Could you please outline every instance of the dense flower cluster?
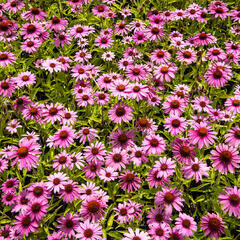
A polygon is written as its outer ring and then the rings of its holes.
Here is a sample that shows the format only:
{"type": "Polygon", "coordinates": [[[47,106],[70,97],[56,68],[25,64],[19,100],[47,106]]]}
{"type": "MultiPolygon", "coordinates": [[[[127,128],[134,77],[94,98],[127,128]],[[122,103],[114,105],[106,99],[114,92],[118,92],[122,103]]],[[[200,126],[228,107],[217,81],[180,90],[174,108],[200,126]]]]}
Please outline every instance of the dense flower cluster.
{"type": "Polygon", "coordinates": [[[186,1],[174,1],[166,7],[152,1],[78,0],[42,1],[8,0],[0,4],[0,119],[0,189],[1,195],[0,240],[31,239],[64,240],[70,239],[93,240],[109,239],[134,240],[150,240],[219,239],[239,239],[240,213],[240,183],[239,179],[240,157],[240,95],[239,74],[240,48],[239,38],[240,30],[240,8],[231,2],[213,1],[203,7],[202,2],[186,5],[186,1]]]}

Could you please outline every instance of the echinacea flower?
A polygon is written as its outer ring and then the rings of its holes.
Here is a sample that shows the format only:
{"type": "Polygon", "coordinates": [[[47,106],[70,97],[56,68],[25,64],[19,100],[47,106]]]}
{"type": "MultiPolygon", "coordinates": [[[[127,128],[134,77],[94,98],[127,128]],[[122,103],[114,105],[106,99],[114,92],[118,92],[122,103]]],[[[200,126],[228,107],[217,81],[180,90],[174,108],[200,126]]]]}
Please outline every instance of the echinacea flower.
{"type": "Polygon", "coordinates": [[[128,229],[128,233],[124,233],[124,238],[121,239],[124,240],[149,240],[151,239],[149,235],[147,235],[149,234],[143,231],[139,231],[141,230],[137,228],[134,232],[133,229],[129,227],[128,229]]]}
{"type": "Polygon", "coordinates": [[[59,220],[58,221],[59,224],[56,227],[60,229],[58,230],[62,232],[64,236],[71,238],[76,236],[76,231],[79,224],[79,222],[80,218],[79,218],[78,214],[68,213],[67,212],[65,216],[61,216],[59,220]]]}
{"type": "Polygon", "coordinates": [[[157,206],[164,205],[166,214],[170,216],[172,214],[172,210],[173,208],[180,212],[183,206],[183,203],[184,199],[180,197],[180,196],[182,192],[177,190],[176,187],[172,188],[168,187],[170,188],[163,187],[165,188],[162,188],[162,191],[156,193],[155,199],[155,203],[157,206]]]}
{"type": "Polygon", "coordinates": [[[232,187],[234,188],[228,187],[225,188],[225,193],[221,193],[218,198],[220,204],[223,205],[222,208],[226,213],[228,211],[229,216],[233,215],[238,218],[240,218],[240,189],[237,188],[237,186],[232,187]]]}
{"type": "Polygon", "coordinates": [[[202,181],[202,176],[204,176],[208,177],[210,175],[206,172],[210,170],[210,167],[207,166],[207,164],[202,162],[202,160],[200,161],[199,162],[198,158],[194,158],[194,161],[191,161],[191,162],[184,165],[181,170],[182,170],[185,178],[189,179],[193,177],[194,176],[196,182],[202,181]]]}
{"type": "Polygon", "coordinates": [[[62,191],[65,187],[64,184],[68,179],[69,181],[69,179],[66,174],[61,172],[57,172],[52,174],[47,177],[48,181],[46,183],[46,187],[49,191],[53,191],[55,194],[60,192],[61,189],[62,191]]]}
{"type": "Polygon", "coordinates": [[[138,189],[140,186],[141,180],[135,173],[128,170],[126,170],[124,174],[123,172],[120,176],[120,180],[124,182],[121,183],[121,187],[124,191],[125,190],[127,189],[128,192],[131,192],[138,189]]]}
{"type": "Polygon", "coordinates": [[[201,229],[204,230],[204,235],[206,236],[210,236],[211,240],[213,238],[218,239],[221,235],[225,233],[225,227],[224,223],[218,213],[217,214],[213,213],[207,213],[207,215],[203,216],[201,219],[201,229]]]}
{"type": "Polygon", "coordinates": [[[157,240],[162,240],[169,239],[170,235],[170,233],[169,235],[171,229],[169,225],[167,223],[163,222],[159,224],[155,223],[151,224],[149,228],[150,228],[148,232],[149,234],[152,238],[152,239],[157,240]]]}
{"type": "Polygon", "coordinates": [[[103,240],[102,235],[103,234],[102,227],[97,223],[92,223],[88,220],[84,221],[86,222],[81,222],[77,228],[76,230],[77,234],[76,233],[76,238],[83,240],[103,240]]]}
{"type": "Polygon", "coordinates": [[[166,147],[165,141],[164,140],[161,136],[157,134],[158,135],[150,134],[152,135],[147,135],[144,139],[142,143],[143,148],[149,156],[151,154],[155,154],[159,155],[165,151],[166,147]]]}
{"type": "Polygon", "coordinates": [[[18,163],[20,169],[26,168],[28,172],[29,171],[33,168],[37,168],[39,160],[39,156],[41,152],[39,151],[40,149],[40,145],[37,143],[33,141],[24,139],[19,141],[19,147],[14,146],[12,149],[12,154],[11,152],[10,158],[15,158],[13,165],[17,163],[18,163]]]}
{"type": "Polygon", "coordinates": [[[192,237],[194,232],[198,231],[197,230],[197,225],[193,218],[193,217],[190,216],[184,213],[180,213],[178,218],[175,219],[176,223],[176,228],[179,232],[181,234],[187,237],[192,237]]]}
{"type": "Polygon", "coordinates": [[[182,133],[186,128],[188,124],[187,125],[186,119],[177,115],[175,115],[171,114],[169,118],[165,118],[165,122],[164,127],[169,131],[171,135],[176,135],[182,133]]]}
{"type": "Polygon", "coordinates": [[[189,134],[190,142],[193,144],[198,144],[198,147],[201,148],[204,146],[208,147],[209,145],[214,143],[215,139],[217,138],[216,135],[217,133],[205,122],[200,122],[202,123],[197,123],[192,127],[195,129],[191,129],[189,130],[189,134]]]}
{"type": "Polygon", "coordinates": [[[160,178],[162,177],[166,178],[173,175],[175,171],[174,169],[176,166],[174,162],[174,161],[171,160],[171,158],[168,158],[164,156],[159,158],[159,161],[156,161],[152,168],[154,169],[152,170],[158,170],[158,175],[156,175],[160,178]]]}
{"type": "Polygon", "coordinates": [[[236,126],[237,127],[231,127],[233,128],[229,129],[227,134],[225,134],[226,139],[225,141],[228,145],[232,146],[237,147],[240,145],[240,127],[236,126]]]}
{"type": "Polygon", "coordinates": [[[229,170],[229,172],[233,173],[235,172],[235,168],[239,168],[240,167],[238,163],[240,163],[240,157],[239,153],[235,147],[229,146],[224,144],[220,144],[216,146],[216,150],[212,150],[211,152],[212,156],[208,157],[213,160],[213,161],[212,165],[216,168],[215,169],[224,174],[227,174],[229,170]]]}
{"type": "Polygon", "coordinates": [[[3,67],[4,67],[10,64],[11,65],[13,65],[15,62],[16,58],[14,54],[10,52],[0,52],[0,66],[3,67]]]}
{"type": "Polygon", "coordinates": [[[120,123],[121,121],[125,122],[129,122],[132,118],[133,114],[132,113],[132,108],[130,106],[123,103],[118,103],[114,105],[114,107],[109,110],[109,116],[110,120],[114,122],[115,123],[120,123]]]}

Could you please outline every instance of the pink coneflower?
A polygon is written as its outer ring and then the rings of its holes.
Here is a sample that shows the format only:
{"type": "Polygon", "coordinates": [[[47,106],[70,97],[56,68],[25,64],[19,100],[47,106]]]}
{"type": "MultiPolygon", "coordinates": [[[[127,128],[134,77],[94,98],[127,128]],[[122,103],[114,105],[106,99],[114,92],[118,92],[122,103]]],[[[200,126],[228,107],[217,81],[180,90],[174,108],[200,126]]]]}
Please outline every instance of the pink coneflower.
{"type": "Polygon", "coordinates": [[[6,180],[2,185],[1,190],[5,193],[9,192],[13,192],[15,191],[15,187],[16,189],[19,185],[19,180],[16,178],[10,178],[6,180]]]}
{"type": "Polygon", "coordinates": [[[184,41],[183,41],[182,37],[175,37],[177,38],[173,38],[171,41],[171,45],[169,45],[175,49],[183,49],[185,47],[190,45],[191,46],[193,45],[188,43],[184,41]]]}
{"type": "Polygon", "coordinates": [[[137,65],[129,65],[126,70],[126,75],[130,80],[131,81],[140,81],[145,79],[147,75],[147,72],[143,65],[135,64],[137,65]]]}
{"type": "Polygon", "coordinates": [[[163,81],[166,80],[164,81],[168,82],[172,81],[170,80],[175,78],[175,73],[177,72],[178,68],[173,64],[161,64],[155,68],[154,73],[155,77],[156,77],[163,81]]]}
{"type": "Polygon", "coordinates": [[[133,99],[136,99],[136,101],[139,101],[147,98],[148,96],[149,90],[146,85],[144,85],[140,83],[132,83],[134,84],[130,84],[130,89],[131,93],[130,97],[133,99]]]}
{"type": "Polygon", "coordinates": [[[13,121],[10,121],[6,127],[7,130],[12,134],[17,133],[17,128],[18,128],[22,127],[20,123],[15,119],[11,120],[13,121]]]}
{"type": "Polygon", "coordinates": [[[70,146],[74,141],[74,140],[76,137],[75,130],[71,128],[73,127],[64,126],[54,134],[53,139],[53,147],[61,147],[65,148],[70,146]]]}
{"type": "Polygon", "coordinates": [[[0,94],[3,98],[4,97],[6,96],[11,97],[16,88],[16,84],[13,78],[7,78],[6,80],[0,81],[0,94]]]}
{"type": "Polygon", "coordinates": [[[86,88],[85,91],[84,90],[82,94],[77,94],[76,99],[77,103],[79,107],[86,107],[88,105],[94,105],[94,101],[93,90],[90,88],[86,88]]]}
{"type": "Polygon", "coordinates": [[[128,229],[128,233],[124,233],[124,238],[121,239],[124,240],[149,240],[151,239],[149,235],[147,235],[149,234],[143,231],[141,231],[137,228],[134,232],[133,229],[129,227],[128,229]]]}
{"type": "Polygon", "coordinates": [[[4,6],[4,9],[9,12],[15,13],[25,7],[25,6],[24,2],[20,1],[12,0],[8,1],[7,2],[4,6]]]}
{"type": "Polygon", "coordinates": [[[7,192],[2,195],[2,200],[3,204],[9,206],[15,204],[17,200],[17,196],[15,192],[7,192]]]}
{"type": "Polygon", "coordinates": [[[207,112],[209,115],[209,119],[212,121],[218,121],[222,119],[224,115],[223,111],[222,111],[218,109],[211,108],[207,110],[207,112]]]}
{"type": "Polygon", "coordinates": [[[108,51],[106,53],[105,51],[102,55],[102,59],[106,61],[112,61],[115,57],[115,56],[114,52],[108,51]]]}
{"type": "Polygon", "coordinates": [[[159,171],[158,170],[154,170],[152,168],[149,172],[149,173],[146,179],[148,181],[149,185],[151,188],[155,188],[162,187],[166,185],[169,185],[170,181],[170,179],[168,178],[159,178],[158,175],[159,171]]]}
{"type": "Polygon", "coordinates": [[[108,36],[100,36],[96,38],[95,41],[95,45],[100,48],[107,49],[111,47],[113,43],[114,42],[112,38],[108,36]]]}
{"type": "Polygon", "coordinates": [[[200,7],[198,5],[194,4],[190,4],[187,10],[186,9],[186,13],[189,19],[193,20],[197,18],[198,16],[199,18],[200,12],[200,7]]]}
{"type": "Polygon", "coordinates": [[[145,152],[142,147],[139,147],[135,146],[131,149],[132,151],[132,156],[130,157],[130,161],[134,163],[137,166],[141,166],[143,162],[144,163],[148,161],[148,159],[145,152]]]}
{"type": "Polygon", "coordinates": [[[226,138],[225,142],[231,146],[238,147],[240,144],[240,127],[236,126],[237,127],[233,127],[227,131],[229,132],[223,136],[225,137],[226,138]]]}
{"type": "Polygon", "coordinates": [[[206,112],[211,106],[210,104],[212,103],[211,99],[210,101],[208,97],[204,96],[199,96],[201,97],[195,97],[195,99],[193,101],[193,109],[198,111],[199,112],[204,111],[202,112],[206,112]]]}
{"type": "Polygon", "coordinates": [[[176,240],[174,239],[179,240],[184,240],[185,238],[181,233],[180,235],[179,230],[174,227],[174,228],[170,230],[170,238],[169,236],[168,240],[176,240]]]}
{"type": "Polygon", "coordinates": [[[156,154],[158,155],[162,154],[165,150],[166,149],[166,145],[164,140],[161,136],[157,134],[158,135],[150,134],[152,135],[147,135],[144,139],[142,143],[142,146],[144,150],[148,155],[152,154],[156,154]]]}
{"type": "Polygon", "coordinates": [[[81,49],[80,51],[76,52],[75,57],[75,61],[77,61],[81,63],[89,62],[89,61],[92,57],[92,55],[87,52],[89,50],[85,49],[81,49]]]}
{"type": "Polygon", "coordinates": [[[171,229],[169,225],[166,223],[163,222],[159,224],[155,223],[154,223],[149,226],[150,230],[148,232],[152,238],[152,239],[157,240],[165,240],[169,238],[170,234],[169,234],[171,229]]]}
{"type": "Polygon", "coordinates": [[[44,117],[43,121],[46,123],[50,123],[54,124],[56,121],[60,121],[61,120],[63,107],[61,104],[57,103],[53,104],[53,103],[49,104],[46,104],[44,108],[43,107],[43,112],[42,116],[44,117]]]}
{"type": "Polygon", "coordinates": [[[66,174],[61,172],[57,172],[52,174],[47,177],[48,181],[47,183],[46,181],[46,187],[49,191],[53,191],[55,194],[61,192],[59,191],[64,189],[64,182],[65,182],[69,179],[66,174]]]}
{"type": "Polygon", "coordinates": [[[140,188],[141,179],[138,177],[137,176],[133,171],[126,170],[125,172],[120,175],[120,181],[124,181],[121,184],[121,188],[124,190],[128,189],[126,190],[129,192],[131,192],[136,190],[140,188]]]}
{"type": "Polygon", "coordinates": [[[170,59],[171,57],[170,53],[169,53],[165,50],[160,49],[156,49],[151,55],[150,57],[151,61],[155,62],[158,65],[162,64],[166,64],[170,59]]]}
{"type": "Polygon", "coordinates": [[[66,215],[65,216],[61,216],[59,220],[58,221],[59,225],[55,226],[60,229],[58,230],[61,231],[65,237],[70,237],[68,238],[74,237],[76,236],[75,231],[77,230],[79,223],[80,218],[79,218],[78,214],[66,213],[66,215]]]}
{"type": "Polygon", "coordinates": [[[28,191],[28,195],[27,193],[26,198],[30,200],[30,201],[42,199],[47,199],[51,197],[49,192],[46,187],[46,183],[42,181],[38,182],[36,182],[31,184],[27,189],[28,191]]]}
{"type": "Polygon", "coordinates": [[[45,199],[38,199],[40,200],[35,199],[29,203],[27,207],[24,211],[30,215],[32,221],[33,220],[40,221],[47,213],[47,209],[49,206],[48,201],[45,199]]]}
{"type": "Polygon", "coordinates": [[[53,16],[51,20],[47,26],[46,27],[48,30],[49,28],[49,31],[55,30],[57,32],[63,31],[67,26],[68,25],[68,21],[65,19],[61,19],[55,16],[53,16]]]}
{"type": "Polygon", "coordinates": [[[191,128],[189,131],[189,136],[191,144],[198,144],[198,147],[201,148],[204,146],[208,147],[211,143],[211,145],[214,144],[216,137],[217,132],[215,132],[206,122],[202,122],[200,123],[195,123],[192,130],[191,128]]]}
{"type": "Polygon", "coordinates": [[[58,60],[54,59],[51,59],[47,58],[49,59],[43,61],[42,64],[42,68],[49,71],[51,73],[56,72],[60,72],[62,69],[61,64],[58,60]]]}
{"type": "Polygon", "coordinates": [[[226,106],[226,110],[235,114],[236,113],[240,113],[240,96],[237,96],[236,94],[236,96],[228,98],[225,103],[224,105],[226,106]]]}
{"type": "Polygon", "coordinates": [[[43,32],[43,28],[41,24],[37,22],[31,22],[33,23],[28,23],[22,24],[22,26],[20,30],[21,30],[21,33],[19,34],[23,35],[23,38],[26,39],[30,38],[31,39],[38,38],[39,34],[43,32]]]}
{"type": "Polygon", "coordinates": [[[148,134],[156,132],[158,127],[155,122],[151,119],[144,118],[140,118],[136,123],[136,128],[137,130],[142,132],[142,134],[148,134]]]}
{"type": "Polygon", "coordinates": [[[135,31],[132,37],[132,41],[137,44],[140,44],[147,41],[147,37],[145,32],[141,30],[139,31],[135,31]]]}
{"type": "Polygon", "coordinates": [[[92,143],[91,144],[91,145],[84,148],[84,157],[85,157],[87,161],[95,161],[99,160],[100,161],[104,161],[104,158],[106,154],[105,147],[103,143],[96,141],[98,142],[92,143]]]}
{"type": "Polygon", "coordinates": [[[22,18],[27,19],[25,20],[38,21],[44,21],[45,19],[48,15],[39,8],[34,7],[32,8],[28,11],[26,11],[21,14],[22,18]]]}
{"type": "Polygon", "coordinates": [[[59,171],[63,169],[68,168],[70,171],[73,167],[72,162],[69,154],[65,152],[65,149],[63,152],[58,154],[53,161],[53,166],[52,166],[54,169],[59,171]]]}
{"type": "Polygon", "coordinates": [[[238,155],[239,153],[236,148],[224,144],[220,144],[216,146],[216,150],[212,150],[211,152],[212,156],[208,157],[213,160],[213,161],[212,165],[216,168],[215,169],[224,174],[227,174],[229,170],[229,172],[233,173],[235,172],[235,168],[239,168],[240,166],[237,164],[240,163],[240,156],[238,155]]]}
{"type": "Polygon", "coordinates": [[[16,204],[12,207],[12,212],[24,212],[27,207],[28,209],[28,204],[30,200],[26,197],[28,194],[27,190],[22,190],[24,191],[21,191],[19,196],[17,196],[16,204]]]}
{"type": "Polygon", "coordinates": [[[24,41],[21,47],[22,50],[28,53],[33,53],[37,51],[38,49],[42,44],[42,42],[36,39],[30,39],[32,40],[28,40],[24,41]]]}
{"type": "Polygon", "coordinates": [[[3,67],[7,66],[8,64],[13,65],[15,62],[16,58],[14,54],[10,52],[0,52],[0,66],[3,67]]]}
{"type": "Polygon", "coordinates": [[[119,69],[124,70],[126,70],[128,66],[132,65],[134,61],[132,60],[134,59],[127,57],[129,58],[123,58],[119,61],[118,65],[119,69]]]}
{"type": "Polygon", "coordinates": [[[122,21],[121,21],[115,25],[115,34],[118,35],[122,36],[127,34],[129,30],[129,27],[126,25],[124,20],[122,21]]]}
{"type": "Polygon", "coordinates": [[[97,16],[98,17],[104,17],[104,14],[109,11],[109,7],[107,5],[101,4],[102,5],[98,5],[92,9],[93,14],[97,16]]]}
{"type": "Polygon", "coordinates": [[[19,141],[19,147],[13,146],[11,156],[10,154],[10,158],[15,158],[15,159],[12,164],[14,165],[18,162],[19,167],[22,171],[23,168],[26,168],[28,172],[29,171],[33,168],[37,168],[38,163],[39,159],[40,149],[40,145],[37,143],[33,141],[24,139],[19,141]]]}
{"type": "Polygon", "coordinates": [[[170,117],[169,118],[165,118],[165,122],[164,127],[169,131],[171,135],[176,135],[182,133],[186,128],[188,124],[187,125],[186,119],[177,115],[170,115],[170,117]]]}
{"type": "Polygon", "coordinates": [[[76,64],[72,69],[71,72],[72,70],[72,75],[71,73],[72,77],[73,77],[77,80],[84,80],[88,78],[89,78],[89,69],[90,71],[89,65],[85,65],[81,64],[80,66],[80,64],[76,64]]]}
{"type": "Polygon", "coordinates": [[[88,220],[83,223],[80,223],[77,229],[76,228],[77,235],[76,233],[76,238],[83,240],[101,240],[103,239],[102,236],[103,233],[102,228],[98,223],[92,223],[88,220]]]}
{"type": "Polygon", "coordinates": [[[112,148],[120,148],[125,149],[130,146],[134,146],[135,144],[134,145],[135,138],[134,140],[135,135],[134,131],[130,129],[130,130],[125,131],[125,132],[120,129],[117,129],[117,131],[112,133],[108,138],[113,140],[109,142],[109,144],[113,144],[112,148]]]}
{"type": "Polygon", "coordinates": [[[207,69],[207,71],[204,76],[209,85],[212,86],[219,88],[225,85],[232,77],[232,75],[231,66],[227,65],[223,63],[216,63],[212,65],[211,68],[207,69]]]}
{"type": "Polygon", "coordinates": [[[79,24],[77,24],[70,28],[70,35],[74,37],[75,38],[80,38],[87,37],[89,34],[94,32],[95,31],[94,28],[93,28],[90,26],[83,26],[79,24]]]}
{"type": "Polygon", "coordinates": [[[67,240],[63,235],[63,233],[61,232],[53,232],[50,236],[49,234],[47,240],[67,240]]]}
{"type": "MultiPolygon", "coordinates": [[[[3,226],[0,228],[0,239],[3,240],[10,240],[14,238],[11,238],[10,232],[11,234],[12,227],[9,227],[11,226],[7,224],[3,226]]],[[[14,239],[15,240],[15,237],[14,239]]],[[[16,239],[17,240],[17,237],[16,239]]]]}
{"type": "Polygon", "coordinates": [[[4,158],[0,158],[0,173],[3,173],[7,168],[8,170],[8,160],[4,158]]]}
{"type": "Polygon", "coordinates": [[[208,10],[205,8],[199,10],[200,15],[196,18],[197,21],[203,23],[207,24],[207,19],[209,15],[208,14],[208,10]]]}
{"type": "Polygon", "coordinates": [[[73,182],[72,180],[67,180],[67,181],[63,183],[64,187],[64,188],[60,190],[60,198],[64,197],[63,198],[63,201],[68,203],[68,202],[72,203],[75,199],[79,200],[80,198],[80,189],[77,185],[77,182],[73,182]]]}
{"type": "Polygon", "coordinates": [[[189,48],[187,49],[181,50],[177,52],[177,57],[176,57],[181,63],[186,65],[190,64],[194,62],[196,62],[197,58],[197,55],[195,51],[189,48]]]}
{"type": "Polygon", "coordinates": [[[108,94],[100,91],[97,91],[96,94],[96,101],[98,105],[103,105],[101,106],[107,105],[107,104],[110,100],[111,99],[108,94]]]}
{"type": "Polygon", "coordinates": [[[99,172],[99,178],[105,182],[113,181],[116,180],[117,176],[118,178],[118,174],[112,167],[108,167],[104,169],[101,169],[99,172]]]}
{"type": "Polygon", "coordinates": [[[195,221],[194,222],[194,218],[184,213],[180,213],[178,218],[175,219],[176,223],[176,228],[179,232],[181,234],[185,236],[186,237],[192,237],[194,232],[198,231],[197,230],[197,225],[195,221]]]}
{"type": "Polygon", "coordinates": [[[130,220],[132,220],[130,215],[134,212],[134,209],[132,207],[131,208],[127,202],[122,203],[124,204],[120,203],[118,205],[118,206],[119,207],[112,209],[116,211],[115,218],[117,215],[117,221],[121,222],[119,223],[123,223],[127,224],[130,220]]]}
{"type": "Polygon", "coordinates": [[[157,209],[151,208],[149,212],[148,211],[147,219],[148,217],[147,223],[148,225],[159,224],[165,222],[167,223],[171,221],[170,217],[166,215],[163,207],[159,206],[157,207],[155,208],[157,209]]]}
{"type": "Polygon", "coordinates": [[[71,40],[72,40],[70,35],[68,33],[62,32],[60,33],[58,33],[53,40],[54,45],[57,47],[61,46],[63,49],[64,45],[69,45],[71,44],[71,40]]]}
{"type": "Polygon", "coordinates": [[[229,16],[228,9],[227,7],[223,6],[215,6],[217,7],[213,6],[215,7],[209,7],[210,13],[211,14],[213,15],[213,18],[215,18],[219,17],[223,20],[227,18],[229,16]]]}
{"type": "Polygon", "coordinates": [[[31,232],[35,232],[36,231],[38,227],[38,223],[35,220],[33,221],[30,216],[29,213],[20,213],[19,216],[16,216],[16,222],[15,220],[14,224],[21,236],[25,235],[27,237],[31,232]]]}
{"type": "Polygon", "coordinates": [[[156,41],[156,42],[160,40],[161,41],[165,35],[163,31],[162,27],[159,26],[155,24],[151,25],[146,29],[147,38],[151,41],[156,41]]]}
{"type": "Polygon", "coordinates": [[[164,109],[164,113],[169,114],[177,115],[181,115],[181,114],[186,106],[186,104],[184,100],[177,96],[169,95],[163,103],[163,107],[162,108],[164,109]]]}
{"type": "Polygon", "coordinates": [[[69,109],[65,109],[61,111],[61,116],[60,123],[63,125],[74,125],[77,120],[77,113],[75,111],[67,110],[69,109]]]}
{"type": "Polygon", "coordinates": [[[80,131],[77,134],[79,138],[79,141],[84,144],[86,143],[86,141],[92,142],[92,141],[97,139],[95,138],[98,138],[97,130],[89,127],[82,127],[80,131]]]}
{"type": "Polygon", "coordinates": [[[121,97],[126,98],[128,98],[126,97],[130,95],[131,90],[130,86],[129,81],[120,79],[115,80],[110,86],[109,89],[110,91],[112,96],[118,96],[118,99],[122,98],[121,97]]]}
{"type": "Polygon", "coordinates": [[[22,112],[24,118],[30,120],[35,120],[39,121],[41,119],[42,113],[42,107],[34,103],[30,105],[26,105],[26,106],[22,112]]]}
{"type": "Polygon", "coordinates": [[[202,181],[202,176],[204,176],[208,177],[210,175],[206,172],[208,171],[212,168],[208,167],[207,168],[207,164],[202,162],[202,160],[198,160],[198,158],[194,158],[194,161],[192,161],[189,163],[185,164],[185,166],[183,166],[181,170],[182,170],[185,178],[188,179],[192,178],[194,176],[196,182],[202,181]]]}
{"type": "Polygon", "coordinates": [[[126,150],[121,150],[121,148],[113,148],[113,151],[108,153],[106,157],[105,165],[111,167],[115,170],[119,170],[119,172],[122,168],[126,168],[126,166],[124,165],[128,164],[128,158],[126,150]]]}
{"type": "Polygon", "coordinates": [[[133,115],[132,111],[133,111],[131,107],[130,106],[123,103],[116,103],[113,108],[112,107],[109,111],[109,116],[110,120],[114,122],[115,123],[121,123],[122,121],[127,123],[128,122],[132,119],[133,115]]]}
{"type": "Polygon", "coordinates": [[[172,208],[173,208],[180,212],[183,206],[183,203],[181,203],[185,200],[182,198],[178,196],[180,196],[182,192],[177,190],[174,186],[174,188],[167,188],[163,187],[161,192],[157,192],[155,198],[155,204],[159,206],[160,205],[164,205],[165,207],[165,212],[169,217],[172,213],[172,208]]]}
{"type": "Polygon", "coordinates": [[[82,215],[83,219],[88,220],[95,222],[102,219],[105,212],[104,208],[108,207],[107,206],[107,204],[103,201],[97,198],[99,197],[95,196],[91,196],[93,197],[89,197],[83,201],[80,210],[80,214],[82,215]]]}
{"type": "Polygon", "coordinates": [[[209,33],[208,33],[203,32],[201,33],[196,34],[193,38],[194,42],[194,46],[208,45],[209,44],[216,43],[217,41],[216,37],[215,37],[209,33]]]}
{"type": "Polygon", "coordinates": [[[32,72],[28,71],[24,72],[19,73],[17,77],[15,77],[15,81],[20,89],[21,88],[24,86],[28,86],[36,83],[36,77],[32,72]]]}
{"type": "Polygon", "coordinates": [[[162,178],[162,177],[166,178],[172,176],[174,174],[175,170],[174,170],[176,166],[174,162],[174,161],[171,160],[171,158],[164,157],[160,157],[159,160],[160,161],[156,161],[152,168],[154,170],[158,170],[158,174],[157,177],[162,178]]]}
{"type": "Polygon", "coordinates": [[[129,30],[131,31],[135,31],[133,32],[145,29],[145,23],[140,20],[135,20],[137,21],[133,21],[129,23],[129,30]]]}
{"type": "Polygon", "coordinates": [[[224,231],[225,226],[223,220],[222,222],[222,218],[220,218],[218,212],[217,214],[213,213],[207,213],[207,215],[203,216],[201,219],[201,229],[204,230],[204,235],[206,236],[210,236],[210,238],[213,238],[218,239],[221,235],[225,233],[225,229],[224,231]]]}
{"type": "Polygon", "coordinates": [[[95,160],[93,161],[88,161],[86,166],[83,167],[82,171],[85,171],[85,175],[87,179],[91,179],[93,180],[96,176],[97,174],[98,176],[103,164],[103,162],[99,160],[95,160]]]}
{"type": "Polygon", "coordinates": [[[73,61],[68,57],[65,57],[61,56],[57,58],[57,61],[59,61],[61,65],[62,70],[65,72],[67,72],[70,67],[69,62],[73,61]]]}
{"type": "Polygon", "coordinates": [[[226,57],[226,55],[222,49],[218,48],[215,46],[209,49],[208,50],[208,51],[205,56],[206,60],[210,60],[209,59],[213,61],[223,61],[226,57]]]}
{"type": "Polygon", "coordinates": [[[240,189],[237,188],[237,186],[234,186],[234,188],[228,187],[225,188],[225,193],[221,193],[218,198],[220,204],[223,205],[222,207],[225,213],[226,212],[228,211],[229,216],[232,216],[232,213],[235,217],[239,218],[240,216],[240,189]]]}

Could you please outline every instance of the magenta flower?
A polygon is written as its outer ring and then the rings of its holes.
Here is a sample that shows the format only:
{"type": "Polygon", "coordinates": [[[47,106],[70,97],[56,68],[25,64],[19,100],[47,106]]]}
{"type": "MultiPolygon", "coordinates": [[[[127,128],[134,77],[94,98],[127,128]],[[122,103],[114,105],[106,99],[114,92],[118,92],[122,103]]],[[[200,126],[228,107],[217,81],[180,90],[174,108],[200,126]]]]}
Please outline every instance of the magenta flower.
{"type": "Polygon", "coordinates": [[[180,212],[183,206],[183,203],[181,203],[185,200],[182,198],[178,196],[180,196],[182,192],[177,190],[174,186],[174,188],[164,188],[166,187],[162,188],[162,191],[156,193],[155,199],[155,203],[157,206],[164,205],[166,214],[170,216],[172,214],[172,210],[173,208],[180,212]]]}
{"type": "Polygon", "coordinates": [[[186,213],[180,213],[178,218],[175,219],[176,223],[176,228],[179,232],[181,234],[187,237],[192,237],[194,232],[198,231],[197,230],[197,225],[193,218],[193,217],[190,216],[185,214],[186,213]]]}
{"type": "Polygon", "coordinates": [[[218,212],[217,214],[213,213],[208,213],[208,214],[202,217],[201,220],[201,229],[204,230],[204,235],[206,236],[210,236],[210,238],[213,238],[218,239],[221,235],[225,233],[225,229],[224,231],[225,226],[223,220],[222,222],[222,218],[220,218],[218,212]]]}
{"type": "Polygon", "coordinates": [[[210,156],[210,159],[214,160],[213,161],[212,165],[216,168],[215,169],[224,174],[227,174],[229,170],[229,172],[233,173],[235,172],[235,168],[239,168],[240,166],[237,164],[240,163],[240,158],[238,150],[235,148],[234,147],[223,144],[220,144],[216,146],[216,150],[212,150],[211,152],[212,156],[210,156]]]}
{"type": "Polygon", "coordinates": [[[40,149],[40,145],[34,141],[25,139],[19,141],[19,147],[13,146],[12,151],[10,155],[10,158],[15,158],[14,162],[13,160],[13,165],[14,165],[18,162],[19,167],[22,171],[23,168],[26,168],[28,172],[29,171],[33,168],[37,168],[39,159],[39,155],[41,154],[40,149]]]}
{"type": "Polygon", "coordinates": [[[168,224],[164,222],[163,222],[159,224],[155,223],[151,224],[149,228],[151,229],[148,231],[149,235],[153,238],[151,239],[158,240],[162,240],[169,239],[170,235],[170,231],[171,229],[169,225],[170,224],[168,224]]]}
{"type": "Polygon", "coordinates": [[[189,163],[185,164],[185,166],[183,166],[181,170],[182,170],[185,178],[188,179],[192,178],[194,176],[196,182],[202,181],[202,176],[204,176],[208,177],[210,175],[206,172],[208,171],[212,168],[208,167],[207,168],[207,164],[200,161],[196,158],[194,160],[189,163]]]}
{"type": "Polygon", "coordinates": [[[226,139],[225,142],[229,145],[234,147],[238,147],[240,144],[240,127],[236,126],[237,127],[231,127],[233,128],[229,129],[227,134],[225,134],[226,139]]]}
{"type": "Polygon", "coordinates": [[[125,122],[129,122],[132,118],[133,114],[132,113],[133,110],[132,109],[129,105],[125,105],[124,103],[118,103],[114,105],[114,107],[109,110],[109,116],[110,120],[114,122],[115,123],[120,123],[121,121],[125,122]]]}
{"type": "Polygon", "coordinates": [[[142,146],[144,150],[148,155],[152,154],[156,154],[159,155],[165,151],[166,147],[165,141],[164,140],[161,136],[157,134],[158,135],[150,134],[152,135],[147,135],[144,139],[142,143],[142,146]]]}
{"type": "Polygon", "coordinates": [[[123,172],[120,176],[120,180],[124,182],[121,183],[121,188],[124,190],[128,189],[126,190],[129,192],[135,191],[140,188],[141,179],[138,177],[137,176],[132,170],[132,172],[128,170],[126,170],[124,174],[123,172]]]}
{"type": "Polygon", "coordinates": [[[80,190],[78,186],[77,187],[77,182],[73,182],[72,180],[67,180],[67,181],[63,183],[64,189],[61,189],[60,192],[60,198],[64,197],[63,198],[63,201],[72,203],[75,199],[80,199],[80,190]]]}
{"type": "Polygon", "coordinates": [[[238,189],[235,185],[233,188],[229,187],[226,187],[225,190],[226,193],[221,193],[218,198],[220,204],[223,205],[222,207],[225,213],[226,212],[228,211],[229,216],[233,215],[238,218],[240,218],[240,189],[238,189]]]}
{"type": "Polygon", "coordinates": [[[192,127],[195,129],[190,129],[189,132],[189,136],[191,144],[198,144],[198,147],[201,148],[204,146],[208,147],[210,144],[214,144],[214,139],[218,138],[216,136],[217,133],[205,122],[200,122],[202,123],[194,123],[196,124],[192,127]]]}

